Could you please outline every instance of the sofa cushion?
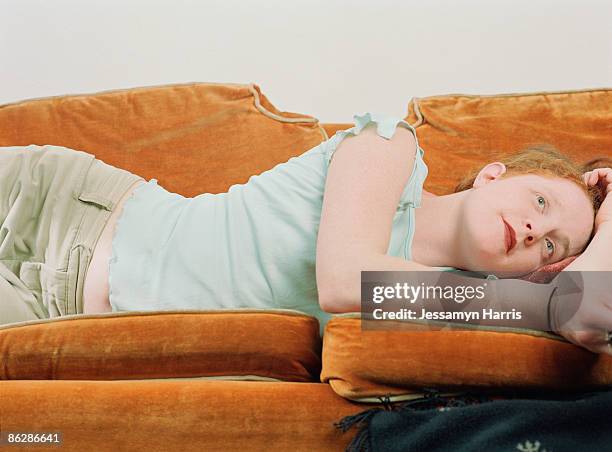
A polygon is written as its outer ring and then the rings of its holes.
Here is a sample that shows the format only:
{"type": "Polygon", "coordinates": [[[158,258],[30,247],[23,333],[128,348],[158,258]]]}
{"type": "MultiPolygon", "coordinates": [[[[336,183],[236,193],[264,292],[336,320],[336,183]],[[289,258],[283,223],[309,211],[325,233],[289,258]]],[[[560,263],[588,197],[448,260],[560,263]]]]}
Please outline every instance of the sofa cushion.
{"type": "Polygon", "coordinates": [[[385,321],[385,329],[363,329],[359,312],[335,315],[327,325],[323,342],[321,381],[329,383],[336,393],[345,398],[361,402],[370,402],[386,396],[392,401],[409,399],[429,388],[435,388],[450,394],[474,389],[495,391],[512,389],[565,390],[596,388],[612,385],[612,356],[592,353],[555,335],[533,330],[457,324],[446,324],[442,322],[414,322],[385,321]]]}
{"type": "Polygon", "coordinates": [[[70,95],[24,101],[0,106],[0,146],[55,144],[91,153],[104,162],[130,171],[147,179],[156,178],[167,190],[187,196],[195,196],[204,192],[213,193],[225,192],[232,184],[245,183],[248,179],[321,143],[328,137],[317,119],[311,116],[277,110],[255,84],[191,83],[187,84],[127,89],[83,95],[70,95]]]}
{"type": "Polygon", "coordinates": [[[416,128],[420,144],[425,151],[424,158],[430,170],[424,186],[425,190],[439,195],[450,193],[468,171],[495,160],[496,155],[516,152],[530,144],[549,143],[576,161],[581,163],[596,157],[609,156],[612,148],[612,134],[609,129],[612,122],[612,88],[555,92],[539,92],[519,94],[481,95],[466,95],[458,94],[413,98],[409,103],[407,121],[416,128]]]}
{"type": "Polygon", "coordinates": [[[76,380],[107,380],[198,377],[218,379],[309,382],[319,381],[321,341],[317,319],[297,311],[281,309],[235,309],[231,310],[192,311],[128,312],[68,316],[51,319],[30,321],[0,326],[0,380],[26,380],[49,379],[76,380]]]}

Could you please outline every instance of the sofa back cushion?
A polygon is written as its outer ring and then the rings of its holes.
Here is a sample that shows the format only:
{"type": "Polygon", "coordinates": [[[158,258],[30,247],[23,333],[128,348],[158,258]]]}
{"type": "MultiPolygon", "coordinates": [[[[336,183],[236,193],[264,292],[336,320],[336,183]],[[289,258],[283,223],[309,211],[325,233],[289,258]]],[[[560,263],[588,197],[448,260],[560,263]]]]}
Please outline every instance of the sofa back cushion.
{"type": "Polygon", "coordinates": [[[130,171],[147,179],[156,178],[165,189],[187,196],[195,196],[204,192],[213,193],[225,192],[231,185],[240,183],[321,143],[328,137],[315,117],[277,110],[255,84],[190,83],[186,84],[129,89],[82,95],[71,95],[31,100],[0,106],[0,146],[55,144],[91,153],[104,162],[130,171]]]}
{"type": "Polygon", "coordinates": [[[426,190],[439,195],[452,192],[455,186],[471,168],[478,168],[491,161],[496,155],[516,152],[531,144],[549,143],[574,160],[581,163],[596,157],[612,155],[612,89],[594,89],[557,92],[539,92],[520,94],[478,95],[445,95],[411,99],[409,103],[407,121],[416,127],[419,141],[425,152],[424,158],[431,171],[425,183],[426,190]]]}
{"type": "MultiPolygon", "coordinates": [[[[424,185],[425,190],[438,195],[451,193],[459,181],[472,169],[479,168],[492,161],[496,155],[516,152],[531,144],[550,143],[579,163],[601,156],[612,157],[612,88],[552,92],[539,92],[519,94],[477,95],[453,94],[410,99],[407,108],[408,114],[403,119],[415,127],[420,144],[425,152],[424,159],[430,170],[424,185]]],[[[327,123],[322,125],[328,135],[352,127],[350,123],[327,123]]]]}

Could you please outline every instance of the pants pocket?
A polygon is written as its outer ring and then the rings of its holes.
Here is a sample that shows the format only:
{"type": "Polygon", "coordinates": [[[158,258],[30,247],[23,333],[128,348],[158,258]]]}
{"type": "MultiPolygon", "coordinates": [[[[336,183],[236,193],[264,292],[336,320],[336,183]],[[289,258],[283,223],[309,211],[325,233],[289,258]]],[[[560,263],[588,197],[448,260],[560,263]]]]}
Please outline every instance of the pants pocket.
{"type": "Polygon", "coordinates": [[[103,210],[111,211],[114,205],[114,203],[106,197],[99,194],[95,192],[89,191],[84,191],[78,196],[78,200],[86,204],[92,204],[103,210]]]}

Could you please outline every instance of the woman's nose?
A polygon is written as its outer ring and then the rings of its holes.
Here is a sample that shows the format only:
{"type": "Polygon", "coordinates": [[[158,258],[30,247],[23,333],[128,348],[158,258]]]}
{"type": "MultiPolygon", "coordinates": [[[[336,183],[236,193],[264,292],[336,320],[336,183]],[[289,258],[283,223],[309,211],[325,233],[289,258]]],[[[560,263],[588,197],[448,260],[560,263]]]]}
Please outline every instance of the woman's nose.
{"type": "Polygon", "coordinates": [[[527,243],[530,244],[534,242],[536,238],[536,231],[535,233],[532,226],[532,222],[528,221],[527,223],[526,221],[526,226],[527,230],[525,240],[526,238],[527,243]]]}

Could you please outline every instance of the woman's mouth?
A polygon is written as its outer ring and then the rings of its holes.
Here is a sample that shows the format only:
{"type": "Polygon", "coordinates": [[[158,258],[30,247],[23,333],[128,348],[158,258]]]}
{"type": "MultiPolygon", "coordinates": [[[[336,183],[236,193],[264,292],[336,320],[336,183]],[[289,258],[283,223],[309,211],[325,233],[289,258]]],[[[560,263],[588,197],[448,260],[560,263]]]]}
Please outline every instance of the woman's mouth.
{"type": "Polygon", "coordinates": [[[508,253],[513,249],[516,244],[516,237],[515,232],[513,229],[502,217],[502,221],[504,225],[504,237],[505,243],[506,253],[508,253]]]}

